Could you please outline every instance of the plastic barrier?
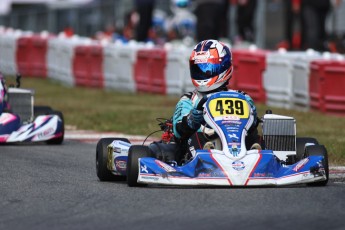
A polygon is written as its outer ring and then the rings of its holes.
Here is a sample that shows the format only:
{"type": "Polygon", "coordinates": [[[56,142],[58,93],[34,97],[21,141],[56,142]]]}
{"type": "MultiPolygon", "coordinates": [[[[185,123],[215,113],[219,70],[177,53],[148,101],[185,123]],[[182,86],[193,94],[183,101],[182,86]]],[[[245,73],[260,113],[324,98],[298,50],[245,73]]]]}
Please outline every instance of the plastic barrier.
{"type": "Polygon", "coordinates": [[[135,65],[135,76],[136,88],[137,92],[148,92],[153,93],[166,94],[167,90],[166,89],[165,70],[166,62],[166,51],[161,48],[147,48],[138,50],[137,55],[137,62],[135,65]]]}
{"type": "Polygon", "coordinates": [[[311,62],[311,69],[309,81],[310,89],[309,87],[310,98],[310,102],[311,108],[319,110],[324,113],[341,115],[345,115],[345,92],[344,88],[345,82],[345,61],[325,60],[318,60],[311,62]]]}
{"type": "Polygon", "coordinates": [[[95,87],[99,88],[103,88],[103,47],[94,43],[93,45],[83,45],[75,47],[75,55],[73,61],[73,71],[75,79],[75,84],[78,86],[95,87]]]}
{"type": "Polygon", "coordinates": [[[99,88],[103,88],[104,86],[103,66],[103,48],[102,46],[98,44],[99,45],[93,45],[89,47],[89,52],[90,72],[90,78],[89,82],[86,86],[94,87],[99,88]]]}
{"type": "Polygon", "coordinates": [[[232,49],[233,59],[233,65],[234,67],[233,78],[230,82],[229,88],[234,89],[241,90],[249,94],[255,102],[259,102],[264,103],[266,100],[266,95],[263,84],[263,73],[266,68],[266,56],[268,51],[252,49],[232,49]]]}
{"type": "MultiPolygon", "coordinates": [[[[191,49],[184,47],[178,47],[174,49],[162,48],[139,45],[108,44],[105,48],[97,43],[92,43],[90,39],[75,36],[71,38],[61,37],[42,37],[27,33],[8,32],[0,31],[0,70],[6,75],[15,75],[18,69],[25,75],[40,77],[47,76],[47,66],[48,68],[48,77],[69,85],[78,85],[90,87],[100,87],[112,88],[120,91],[143,92],[180,95],[185,92],[194,90],[189,75],[188,60],[191,49]]],[[[245,91],[257,102],[265,102],[269,105],[288,108],[308,109],[309,105],[313,108],[325,113],[345,115],[345,92],[342,88],[345,84],[345,65],[344,56],[341,61],[338,54],[329,54],[328,58],[319,59],[319,54],[311,56],[306,52],[280,55],[261,50],[248,50],[233,49],[234,76],[230,83],[230,88],[239,89],[245,91]]]]}
{"type": "Polygon", "coordinates": [[[36,35],[36,36],[31,37],[31,51],[29,54],[29,58],[31,63],[29,72],[30,74],[29,76],[45,78],[47,77],[47,63],[46,58],[48,46],[48,37],[44,36],[40,36],[36,35]]]}
{"type": "Polygon", "coordinates": [[[16,59],[18,71],[23,76],[31,76],[31,61],[30,54],[32,53],[31,40],[31,36],[23,36],[25,37],[20,37],[17,41],[16,59]]]}
{"type": "Polygon", "coordinates": [[[167,65],[165,71],[166,80],[167,88],[167,94],[172,95],[181,95],[186,92],[194,90],[194,86],[192,85],[189,70],[189,56],[191,51],[185,47],[182,47],[178,49],[170,49],[167,54],[167,65]]]}
{"type": "MultiPolygon", "coordinates": [[[[61,66],[59,66],[59,61],[60,61],[59,57],[61,56],[60,51],[61,53],[61,45],[62,41],[58,38],[48,39],[48,49],[46,58],[47,68],[47,74],[48,78],[51,78],[57,80],[59,79],[59,74],[61,66]]],[[[61,83],[61,78],[60,81],[61,83]]]]}
{"type": "Polygon", "coordinates": [[[315,60],[319,60],[324,59],[320,53],[313,51],[308,51],[303,53],[303,55],[299,56],[293,60],[293,73],[292,96],[292,108],[299,110],[306,111],[310,110],[309,82],[310,70],[310,63],[315,60]]]}
{"type": "Polygon", "coordinates": [[[45,78],[47,77],[47,66],[46,59],[48,44],[48,36],[33,35],[28,36],[24,36],[19,38],[17,42],[17,46],[18,46],[16,54],[16,59],[18,67],[18,71],[21,75],[25,76],[45,78]]]}
{"type": "Polygon", "coordinates": [[[0,71],[5,75],[14,75],[17,73],[16,50],[17,52],[17,40],[20,35],[20,33],[8,32],[10,33],[4,33],[0,35],[0,71]]]}
{"type": "Polygon", "coordinates": [[[90,70],[89,65],[90,64],[88,60],[90,58],[88,57],[89,47],[87,46],[76,46],[75,49],[75,55],[73,59],[73,73],[75,81],[75,85],[80,86],[87,86],[89,79],[90,70]]]}
{"type": "Polygon", "coordinates": [[[266,69],[263,75],[264,86],[266,93],[266,105],[271,106],[289,109],[294,107],[303,110],[309,110],[309,95],[308,91],[309,65],[310,61],[317,58],[321,59],[322,58],[321,54],[314,51],[304,52],[287,52],[282,50],[277,52],[268,53],[266,61],[266,69]]]}
{"type": "Polygon", "coordinates": [[[138,44],[117,44],[109,44],[104,47],[104,60],[103,64],[104,78],[104,87],[106,88],[124,92],[136,92],[136,87],[134,77],[134,71],[137,55],[137,50],[141,47],[143,47],[138,44]]]}
{"type": "Polygon", "coordinates": [[[77,37],[67,38],[61,35],[60,37],[49,39],[48,46],[49,47],[47,56],[48,68],[48,77],[56,80],[70,86],[74,86],[75,82],[73,72],[73,63],[74,55],[75,51],[74,50],[77,45],[82,45],[91,41],[88,39],[84,39],[77,37]]]}

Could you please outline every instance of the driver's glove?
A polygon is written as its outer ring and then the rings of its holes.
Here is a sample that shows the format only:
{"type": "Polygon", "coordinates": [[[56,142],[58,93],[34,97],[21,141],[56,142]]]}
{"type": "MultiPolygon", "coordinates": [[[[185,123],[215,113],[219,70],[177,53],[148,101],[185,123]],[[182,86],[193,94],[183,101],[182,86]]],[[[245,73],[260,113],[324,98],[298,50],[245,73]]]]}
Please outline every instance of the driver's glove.
{"type": "Polygon", "coordinates": [[[195,130],[199,129],[202,123],[204,123],[203,112],[203,111],[193,108],[187,116],[187,123],[190,128],[195,130]]]}

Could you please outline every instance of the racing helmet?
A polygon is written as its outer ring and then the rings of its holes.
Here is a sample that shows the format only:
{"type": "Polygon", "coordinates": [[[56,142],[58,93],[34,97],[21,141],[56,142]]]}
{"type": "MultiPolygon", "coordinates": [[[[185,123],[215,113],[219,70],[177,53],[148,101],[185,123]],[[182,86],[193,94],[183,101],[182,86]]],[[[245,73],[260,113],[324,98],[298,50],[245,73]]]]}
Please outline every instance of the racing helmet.
{"type": "Polygon", "coordinates": [[[232,76],[233,69],[232,62],[232,55],[229,47],[223,43],[216,40],[204,40],[197,44],[194,48],[191,54],[189,61],[190,69],[190,73],[193,85],[195,86],[198,92],[205,93],[210,92],[216,90],[228,82],[232,76]]]}
{"type": "Polygon", "coordinates": [[[172,0],[172,3],[177,7],[184,8],[188,6],[189,4],[189,0],[172,0]]]}

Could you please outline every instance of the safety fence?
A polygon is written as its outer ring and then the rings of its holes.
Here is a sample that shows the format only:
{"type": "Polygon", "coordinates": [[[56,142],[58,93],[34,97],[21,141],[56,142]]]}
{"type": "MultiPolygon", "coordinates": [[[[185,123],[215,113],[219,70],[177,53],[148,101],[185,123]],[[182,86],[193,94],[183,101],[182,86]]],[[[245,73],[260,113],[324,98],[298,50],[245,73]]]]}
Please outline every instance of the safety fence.
{"type": "MultiPolygon", "coordinates": [[[[193,47],[167,44],[163,47],[159,47],[149,44],[131,42],[124,44],[120,42],[110,43],[104,43],[87,38],[75,36],[68,38],[62,35],[56,36],[45,33],[39,34],[9,30],[0,30],[0,69],[4,75],[14,75],[19,72],[24,77],[31,77],[50,78],[71,86],[89,87],[128,92],[143,92],[167,95],[179,95],[194,89],[189,77],[188,59],[193,47]]],[[[345,57],[339,54],[321,53],[310,50],[303,52],[287,52],[283,50],[273,51],[256,49],[255,47],[243,48],[232,47],[233,54],[234,76],[230,82],[230,88],[246,91],[257,103],[265,103],[270,106],[307,111],[313,109],[330,114],[345,115],[345,57]]]]}

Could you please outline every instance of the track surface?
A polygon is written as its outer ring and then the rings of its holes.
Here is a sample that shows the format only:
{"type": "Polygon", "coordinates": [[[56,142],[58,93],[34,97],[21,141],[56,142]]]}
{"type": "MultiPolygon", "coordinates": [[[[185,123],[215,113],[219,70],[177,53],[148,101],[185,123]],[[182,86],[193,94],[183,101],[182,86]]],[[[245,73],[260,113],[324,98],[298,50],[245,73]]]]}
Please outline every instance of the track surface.
{"type": "Polygon", "coordinates": [[[312,187],[300,186],[280,188],[198,188],[162,187],[130,188],[123,182],[117,182],[107,183],[98,181],[95,171],[95,143],[81,143],[76,141],[66,140],[62,146],[30,145],[8,146],[0,146],[0,229],[124,229],[208,229],[340,229],[345,229],[345,183],[343,178],[332,179],[327,187],[312,187]]]}

